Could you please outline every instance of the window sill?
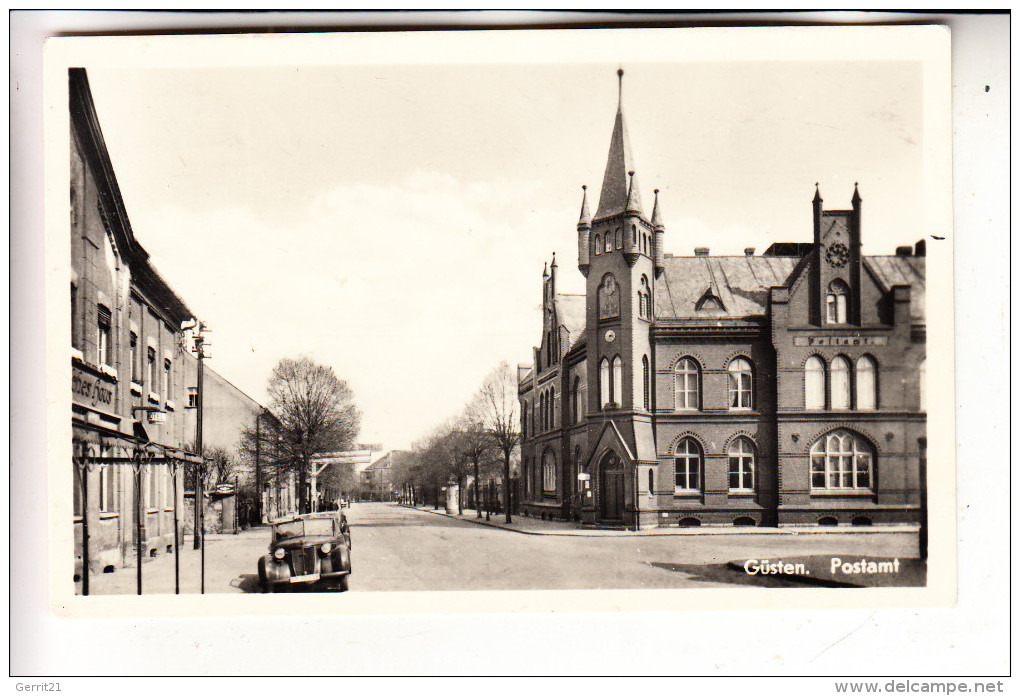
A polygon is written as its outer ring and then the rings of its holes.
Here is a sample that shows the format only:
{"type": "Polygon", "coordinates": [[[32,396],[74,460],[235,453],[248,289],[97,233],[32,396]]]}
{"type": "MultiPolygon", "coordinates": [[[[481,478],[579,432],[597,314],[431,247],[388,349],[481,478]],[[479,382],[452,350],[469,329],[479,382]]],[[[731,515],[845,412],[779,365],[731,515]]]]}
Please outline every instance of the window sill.
{"type": "Polygon", "coordinates": [[[675,489],[673,493],[674,497],[691,498],[696,498],[701,496],[701,490],[685,489],[675,489]]]}
{"type": "Polygon", "coordinates": [[[71,350],[71,358],[80,362],[84,363],[84,355],[82,351],[76,348],[72,347],[71,350]]]}
{"type": "Polygon", "coordinates": [[[812,489],[809,495],[824,497],[842,497],[846,496],[853,497],[871,497],[875,495],[874,491],[867,489],[812,489]]]}
{"type": "Polygon", "coordinates": [[[99,514],[99,519],[102,520],[111,519],[119,517],[119,512],[105,512],[101,511],[99,514]]]}
{"type": "Polygon", "coordinates": [[[729,497],[735,497],[750,498],[754,497],[755,493],[753,490],[741,489],[731,489],[727,492],[729,497]]]}
{"type": "Polygon", "coordinates": [[[146,514],[151,514],[158,513],[159,509],[154,507],[150,507],[146,509],[146,514]]]}
{"type": "Polygon", "coordinates": [[[167,399],[165,403],[165,405],[166,409],[172,411],[176,409],[176,407],[173,401],[169,399],[167,399]]]}
{"type": "Polygon", "coordinates": [[[100,364],[99,368],[102,373],[110,377],[116,381],[118,378],[118,374],[116,369],[110,366],[105,364],[100,364]]]}
{"type": "Polygon", "coordinates": [[[149,392],[147,397],[149,402],[156,404],[159,404],[160,400],[158,395],[152,392],[149,392]]]}
{"type": "Polygon", "coordinates": [[[143,386],[133,381],[130,384],[130,390],[133,395],[141,396],[143,392],[143,386]]]}

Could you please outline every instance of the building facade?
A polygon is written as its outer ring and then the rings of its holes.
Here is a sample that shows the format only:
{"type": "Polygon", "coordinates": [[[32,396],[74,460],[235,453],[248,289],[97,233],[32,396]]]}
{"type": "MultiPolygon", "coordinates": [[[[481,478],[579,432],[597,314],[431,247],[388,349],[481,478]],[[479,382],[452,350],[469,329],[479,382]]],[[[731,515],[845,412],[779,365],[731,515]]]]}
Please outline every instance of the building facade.
{"type": "Polygon", "coordinates": [[[71,130],[70,179],[71,339],[74,539],[76,579],[83,576],[86,557],[91,572],[110,571],[133,560],[139,551],[146,557],[172,551],[174,542],[174,515],[183,511],[183,478],[174,464],[186,467],[198,461],[188,449],[194,438],[185,421],[186,387],[183,365],[188,357],[180,324],[193,314],[150,264],[146,250],[135,239],[104,142],[84,69],[69,70],[71,130]]]}
{"type": "Polygon", "coordinates": [[[855,185],[848,209],[826,210],[817,186],[810,210],[810,241],[775,243],[761,255],[714,256],[704,247],[688,258],[665,253],[666,229],[656,190],[650,216],[640,197],[621,104],[616,115],[601,193],[592,217],[585,190],[577,226],[578,268],[587,281],[584,296],[558,293],[556,257],[542,276],[543,335],[530,364],[519,367],[525,512],[530,515],[636,528],[679,525],[856,525],[912,523],[920,521],[926,441],[925,372],[925,242],[888,256],[861,255],[863,199],[855,185]]]}

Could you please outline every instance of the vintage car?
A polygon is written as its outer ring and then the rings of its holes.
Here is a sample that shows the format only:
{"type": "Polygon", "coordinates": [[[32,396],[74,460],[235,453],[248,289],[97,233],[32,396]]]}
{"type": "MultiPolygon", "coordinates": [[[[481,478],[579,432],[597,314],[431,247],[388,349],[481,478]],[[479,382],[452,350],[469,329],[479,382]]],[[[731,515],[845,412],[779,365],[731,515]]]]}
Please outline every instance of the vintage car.
{"type": "Polygon", "coordinates": [[[342,591],[348,591],[348,579],[351,572],[350,547],[350,532],[345,515],[338,511],[305,514],[273,521],[271,542],[268,553],[258,560],[258,578],[263,591],[280,592],[299,587],[319,589],[331,585],[342,591]]]}

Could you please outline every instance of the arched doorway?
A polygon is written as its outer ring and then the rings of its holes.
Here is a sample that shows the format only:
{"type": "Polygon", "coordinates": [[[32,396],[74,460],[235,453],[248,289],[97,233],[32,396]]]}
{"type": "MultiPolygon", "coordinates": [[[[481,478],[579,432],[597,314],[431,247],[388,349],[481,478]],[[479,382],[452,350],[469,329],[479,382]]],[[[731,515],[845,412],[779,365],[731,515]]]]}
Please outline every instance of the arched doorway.
{"type": "Polygon", "coordinates": [[[623,463],[614,451],[610,451],[602,458],[599,469],[599,506],[600,516],[603,520],[614,521],[622,520],[624,499],[624,478],[623,463]]]}

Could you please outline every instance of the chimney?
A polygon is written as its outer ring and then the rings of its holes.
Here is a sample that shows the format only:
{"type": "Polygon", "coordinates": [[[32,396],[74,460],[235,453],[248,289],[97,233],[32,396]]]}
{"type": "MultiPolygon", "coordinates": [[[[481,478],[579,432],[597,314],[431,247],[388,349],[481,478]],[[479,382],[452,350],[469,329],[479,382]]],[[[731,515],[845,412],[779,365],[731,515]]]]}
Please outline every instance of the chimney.
{"type": "Polygon", "coordinates": [[[922,239],[915,243],[914,251],[914,255],[917,256],[922,257],[926,256],[926,239],[922,239]]]}
{"type": "Polygon", "coordinates": [[[696,247],[694,250],[695,256],[709,256],[709,247],[696,247]]]}
{"type": "Polygon", "coordinates": [[[909,257],[912,255],[913,249],[911,246],[897,246],[895,253],[897,257],[909,257]]]}
{"type": "Polygon", "coordinates": [[[749,257],[753,256],[755,252],[755,248],[751,247],[749,247],[744,249],[744,254],[749,257]]]}

